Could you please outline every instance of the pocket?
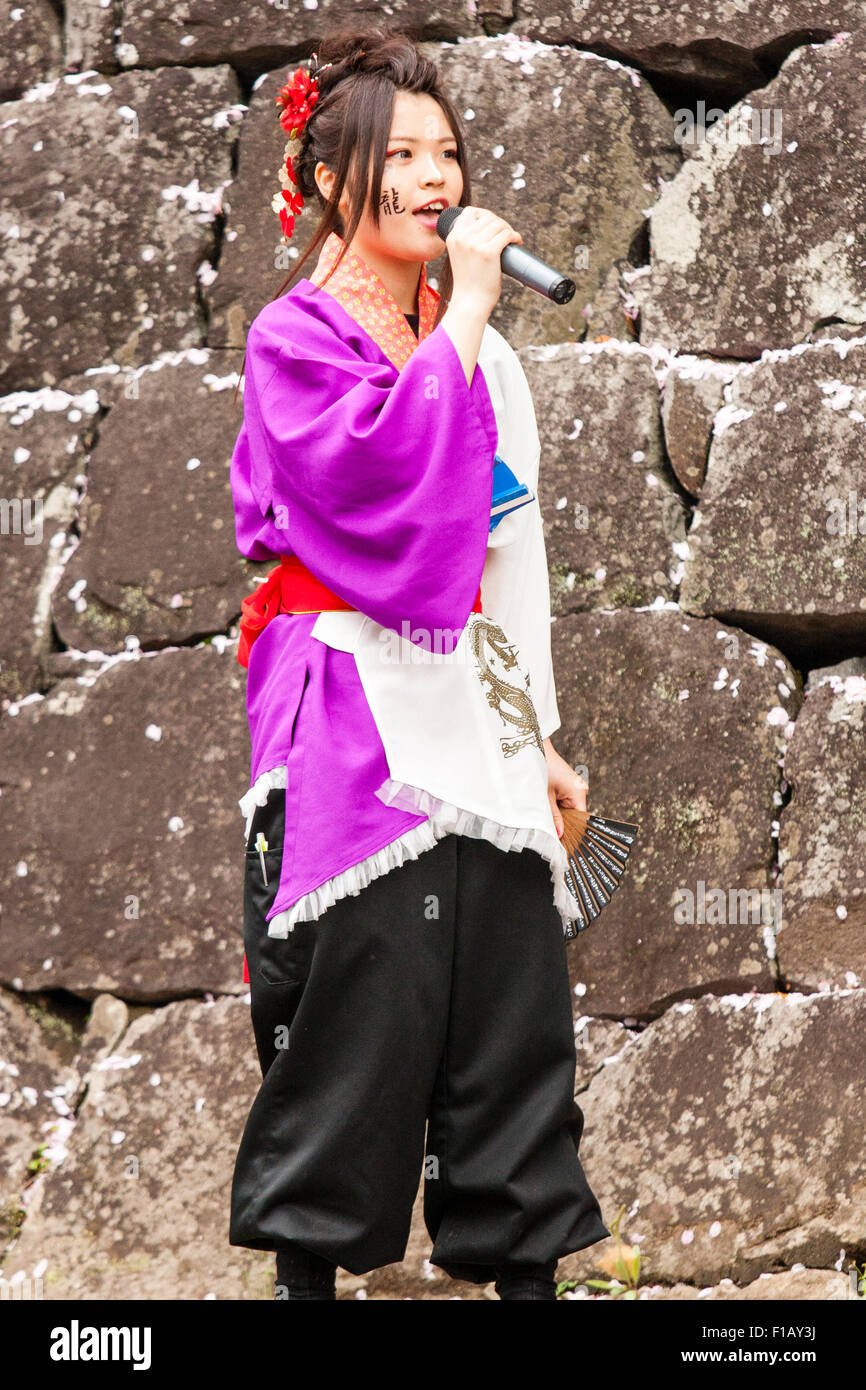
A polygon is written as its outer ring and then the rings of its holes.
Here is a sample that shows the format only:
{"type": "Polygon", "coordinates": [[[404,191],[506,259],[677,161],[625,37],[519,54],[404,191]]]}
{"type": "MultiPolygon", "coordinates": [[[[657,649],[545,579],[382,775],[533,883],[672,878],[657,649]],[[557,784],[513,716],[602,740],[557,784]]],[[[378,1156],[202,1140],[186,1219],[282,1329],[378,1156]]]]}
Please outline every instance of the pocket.
{"type": "Polygon", "coordinates": [[[265,934],[262,940],[258,971],[260,978],[269,985],[304,984],[309,976],[315,945],[315,928],[312,922],[298,922],[285,938],[274,938],[265,934]]]}
{"type": "Polygon", "coordinates": [[[256,808],[251,825],[245,855],[244,898],[244,940],[251,981],[255,976],[269,985],[302,984],[309,973],[315,941],[314,923],[298,923],[285,939],[268,936],[267,915],[274,903],[279,885],[284,850],[285,812],[285,788],[271,788],[265,805],[256,808]],[[261,852],[255,847],[260,833],[264,841],[261,852]]]}

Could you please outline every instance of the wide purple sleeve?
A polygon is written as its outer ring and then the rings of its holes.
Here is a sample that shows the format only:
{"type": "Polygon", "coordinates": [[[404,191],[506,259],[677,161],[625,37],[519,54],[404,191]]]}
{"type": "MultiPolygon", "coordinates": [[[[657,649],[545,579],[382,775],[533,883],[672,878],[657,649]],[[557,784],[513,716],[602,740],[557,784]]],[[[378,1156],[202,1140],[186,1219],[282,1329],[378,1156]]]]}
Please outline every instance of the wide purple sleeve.
{"type": "Polygon", "coordinates": [[[259,314],[248,334],[244,397],[244,427],[231,464],[239,547],[254,560],[266,553],[295,553],[318,579],[358,610],[429,651],[453,652],[478,593],[488,543],[493,459],[498,437],[494,411],[480,366],[469,385],[454,344],[441,324],[418,345],[400,372],[376,347],[377,361],[362,356],[326,322],[283,299],[283,313],[259,314]]]}

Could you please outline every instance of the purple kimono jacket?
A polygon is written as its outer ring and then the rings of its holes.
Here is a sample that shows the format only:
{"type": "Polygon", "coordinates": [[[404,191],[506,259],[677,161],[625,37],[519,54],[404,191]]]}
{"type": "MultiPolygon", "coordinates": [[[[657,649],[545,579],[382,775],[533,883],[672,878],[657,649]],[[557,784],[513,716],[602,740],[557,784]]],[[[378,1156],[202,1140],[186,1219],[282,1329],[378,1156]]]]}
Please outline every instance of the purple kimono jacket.
{"type": "MultiPolygon", "coordinates": [[[[487,549],[497,426],[488,388],[478,367],[469,386],[457,350],[441,325],[422,337],[399,371],[374,340],[328,291],[300,278],[285,296],[266,305],[252,322],[247,341],[243,423],[230,461],[237,544],[242,554],[258,563],[293,552],[332,591],[376,622],[400,632],[405,621],[428,651],[423,633],[451,631],[439,649],[451,653],[478,594],[487,549]]],[[[390,772],[352,655],[309,638],[318,613],[280,614],[271,620],[251,646],[246,702],[251,740],[251,790],[239,804],[264,803],[269,786],[286,786],[285,838],[279,884],[268,922],[333,877],[391,844],[427,817],[386,805],[375,794],[390,772]]]]}

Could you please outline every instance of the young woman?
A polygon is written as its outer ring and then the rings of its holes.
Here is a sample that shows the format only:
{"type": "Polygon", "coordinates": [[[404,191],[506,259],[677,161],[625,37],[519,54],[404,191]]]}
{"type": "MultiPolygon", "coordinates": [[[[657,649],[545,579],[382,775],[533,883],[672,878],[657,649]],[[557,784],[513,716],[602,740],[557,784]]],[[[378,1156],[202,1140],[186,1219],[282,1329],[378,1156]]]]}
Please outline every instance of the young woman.
{"type": "Polygon", "coordinates": [[[577,1154],[584,1116],[574,1100],[575,1051],[564,932],[577,912],[564,876],[561,805],[586,809],[586,785],[550,744],[559,721],[551,661],[548,575],[538,497],[539,443],[531,395],[517,356],[487,320],[501,293],[501,250],[522,237],[496,213],[473,205],[460,122],[433,66],[405,35],[338,33],[322,44],[311,75],[298,69],[280,93],[283,126],[300,138],[277,206],[286,235],[304,198],[316,196],[324,213],[304,258],[250,327],[245,358],[244,417],[231,468],[238,548],[248,559],[280,561],[244,608],[238,657],[248,668],[247,704],[252,742],[251,787],[239,803],[246,820],[244,936],[253,1026],[263,1078],[239,1146],[231,1195],[230,1244],[277,1251],[277,1297],[333,1299],[336,1265],[357,1275],[403,1258],[421,1171],[432,1262],[454,1278],[494,1283],[502,1299],[554,1299],[556,1259],[610,1236],[577,1154]],[[502,460],[525,490],[510,513],[495,509],[494,469],[502,460]],[[425,205],[463,207],[444,244],[425,205]],[[427,283],[425,262],[448,252],[440,295],[427,283]],[[317,248],[321,251],[311,277],[295,279],[317,248]]]}

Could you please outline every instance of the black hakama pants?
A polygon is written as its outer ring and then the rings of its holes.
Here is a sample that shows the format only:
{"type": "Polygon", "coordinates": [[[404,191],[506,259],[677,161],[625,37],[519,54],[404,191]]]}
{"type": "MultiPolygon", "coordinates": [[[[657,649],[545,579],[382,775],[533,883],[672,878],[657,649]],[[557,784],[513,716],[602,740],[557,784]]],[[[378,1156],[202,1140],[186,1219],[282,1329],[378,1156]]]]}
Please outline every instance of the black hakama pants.
{"type": "Polygon", "coordinates": [[[576,1059],[565,938],[552,895],[549,864],[533,850],[504,851],[487,841],[448,833],[438,844],[329,907],[317,921],[298,923],[286,939],[268,937],[265,915],[275,901],[282,850],[286,791],[272,788],[267,805],[256,810],[247,844],[244,893],[244,941],[250,976],[252,1025],[263,1077],[246,1122],[235,1163],[230,1202],[229,1244],[267,1250],[298,1243],[356,1276],[404,1258],[414,1201],[423,1170],[425,1223],[433,1244],[431,1262],[453,1277],[481,1283],[493,1280],[495,1266],[545,1263],[610,1236],[577,1154],[585,1119],[574,1097],[576,1059]],[[260,829],[267,840],[265,885],[259,853],[251,848],[260,829]]]}

